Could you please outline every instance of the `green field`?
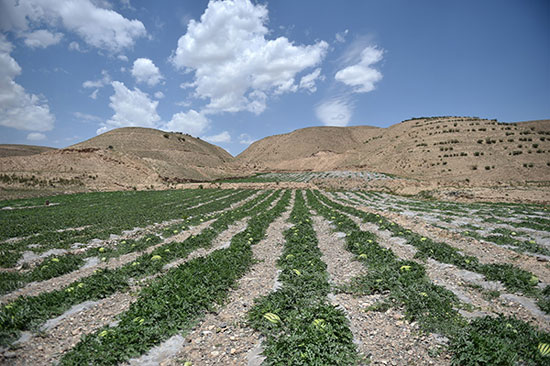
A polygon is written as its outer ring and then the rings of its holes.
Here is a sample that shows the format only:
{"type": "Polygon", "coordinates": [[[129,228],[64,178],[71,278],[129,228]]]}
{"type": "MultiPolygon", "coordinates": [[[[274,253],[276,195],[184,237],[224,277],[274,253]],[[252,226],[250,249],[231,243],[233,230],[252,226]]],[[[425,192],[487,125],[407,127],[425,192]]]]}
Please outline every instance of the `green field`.
{"type": "MultiPolygon", "coordinates": [[[[17,364],[115,365],[153,355],[158,347],[177,344],[156,359],[164,364],[246,364],[258,347],[264,365],[376,365],[389,355],[399,364],[410,364],[415,357],[425,364],[472,365],[550,365],[550,291],[550,223],[547,206],[428,201],[372,192],[292,190],[191,189],[160,191],[92,193],[0,202],[0,333],[1,361],[17,364]],[[272,269],[260,255],[263,246],[270,247],[277,259],[272,269]],[[355,268],[356,274],[342,282],[334,266],[355,268]],[[376,326],[383,323],[407,333],[401,338],[376,326]],[[223,313],[242,303],[246,305],[228,322],[223,313]],[[262,295],[240,290],[255,285],[266,290],[262,295]],[[327,245],[341,254],[336,258],[326,252],[327,245]],[[199,355],[194,347],[209,352],[199,355]]],[[[281,176],[281,180],[315,179],[281,176]]]]}

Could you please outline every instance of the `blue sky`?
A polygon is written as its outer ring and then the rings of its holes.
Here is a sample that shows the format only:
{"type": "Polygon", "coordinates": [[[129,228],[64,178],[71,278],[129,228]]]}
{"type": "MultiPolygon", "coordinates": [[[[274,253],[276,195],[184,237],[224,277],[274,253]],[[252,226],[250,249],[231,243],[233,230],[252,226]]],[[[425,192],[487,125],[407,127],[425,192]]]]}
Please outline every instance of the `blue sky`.
{"type": "Polygon", "coordinates": [[[0,143],[17,143],[64,147],[117,127],[139,126],[186,132],[217,144],[236,155],[257,139],[309,126],[328,125],[369,125],[385,127],[415,116],[463,115],[493,118],[507,122],[550,118],[550,2],[515,0],[454,1],[446,0],[329,1],[291,0],[263,1],[238,0],[226,1],[50,0],[0,0],[0,143]]]}

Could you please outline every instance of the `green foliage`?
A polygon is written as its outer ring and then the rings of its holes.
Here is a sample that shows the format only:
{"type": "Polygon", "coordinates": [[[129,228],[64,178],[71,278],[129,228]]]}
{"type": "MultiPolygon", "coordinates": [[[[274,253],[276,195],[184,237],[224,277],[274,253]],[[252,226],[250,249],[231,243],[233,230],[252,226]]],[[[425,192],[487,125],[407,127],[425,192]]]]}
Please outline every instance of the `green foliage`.
{"type": "MultiPolygon", "coordinates": [[[[71,350],[63,355],[59,365],[80,365],[84,364],[103,365],[114,365],[144,353],[176,333],[188,331],[193,324],[207,311],[224,302],[229,291],[254,262],[251,247],[264,237],[267,228],[271,222],[283,212],[290,199],[290,192],[286,192],[273,209],[266,210],[273,200],[266,200],[261,204],[256,206],[251,214],[255,214],[244,231],[234,236],[228,249],[217,250],[205,257],[199,257],[167,272],[141,291],[137,302],[131,305],[130,309],[121,315],[119,324],[115,327],[105,327],[92,334],[87,335],[71,350]]],[[[280,196],[279,192],[270,198],[280,196]]]]}
{"type": "MultiPolygon", "coordinates": [[[[461,306],[455,295],[442,287],[432,284],[425,274],[422,266],[418,263],[398,260],[391,251],[379,247],[371,233],[361,232],[356,227],[356,231],[346,236],[348,250],[355,254],[357,259],[365,264],[369,269],[368,274],[354,279],[344,291],[361,294],[385,293],[389,295],[382,303],[376,304],[372,311],[377,311],[393,306],[403,306],[408,319],[417,321],[425,331],[436,332],[445,335],[451,339],[452,365],[507,365],[537,365],[550,364],[550,360],[539,351],[539,345],[550,343],[550,334],[537,330],[527,323],[513,317],[488,317],[478,318],[469,323],[455,310],[461,306]]],[[[326,217],[335,218],[339,215],[334,207],[371,221],[407,239],[421,251],[421,255],[439,258],[443,261],[447,257],[458,266],[463,268],[467,266],[482,273],[490,280],[500,280],[510,289],[530,294],[537,293],[536,284],[539,280],[528,272],[507,264],[491,264],[481,265],[478,261],[447,248],[446,244],[432,242],[385,220],[376,215],[366,214],[351,207],[340,205],[319,194],[308,193],[308,199],[313,208],[326,217]],[[326,204],[321,206],[319,200],[326,204]],[[437,248],[440,244],[444,249],[437,248]]],[[[550,302],[550,285],[541,292],[539,299],[539,305],[544,311],[550,302]]],[[[333,220],[339,230],[349,230],[342,219],[333,220]]]]}
{"type": "MultiPolygon", "coordinates": [[[[189,237],[182,243],[172,242],[157,248],[150,254],[144,254],[131,263],[111,271],[102,271],[73,283],[63,289],[41,294],[33,297],[23,296],[9,304],[3,306],[0,310],[0,344],[4,345],[12,341],[19,331],[32,329],[48,319],[61,314],[72,306],[84,301],[102,298],[128,287],[128,281],[132,278],[137,279],[160,272],[166,264],[179,258],[184,258],[192,251],[201,247],[205,248],[209,247],[212,240],[232,223],[254,213],[264,211],[280,194],[280,191],[270,195],[271,192],[265,192],[236,209],[225,213],[216,220],[213,224],[198,235],[189,237]],[[153,260],[153,256],[161,256],[160,260],[153,260]]],[[[223,204],[216,201],[218,205],[223,204]]]]}
{"type": "Polygon", "coordinates": [[[342,311],[329,304],[326,297],[330,290],[326,265],[321,259],[322,254],[319,249],[316,235],[313,229],[302,194],[299,190],[291,216],[294,226],[285,232],[285,247],[277,265],[282,269],[279,279],[283,286],[275,292],[255,300],[255,305],[249,313],[249,322],[252,327],[262,332],[266,337],[264,354],[267,358],[266,365],[354,365],[357,358],[353,337],[346,318],[342,311]],[[267,320],[264,315],[269,313],[277,315],[282,321],[274,323],[267,320]]]}
{"type": "Polygon", "coordinates": [[[527,366],[550,365],[550,358],[542,356],[537,347],[541,343],[550,343],[550,337],[549,333],[542,333],[523,321],[510,317],[501,316],[497,318],[487,317],[475,319],[450,341],[450,349],[453,354],[452,365],[469,366],[478,366],[482,365],[493,366],[506,366],[523,365],[527,366]]]}

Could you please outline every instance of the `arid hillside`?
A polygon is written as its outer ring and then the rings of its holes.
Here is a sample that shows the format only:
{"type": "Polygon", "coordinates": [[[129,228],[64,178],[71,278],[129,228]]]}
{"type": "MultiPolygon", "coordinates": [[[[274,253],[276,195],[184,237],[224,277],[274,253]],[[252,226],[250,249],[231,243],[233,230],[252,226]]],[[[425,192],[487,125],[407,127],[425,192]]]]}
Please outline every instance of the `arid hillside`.
{"type": "Polygon", "coordinates": [[[247,167],[262,171],[299,171],[310,170],[314,171],[347,169],[352,170],[367,170],[393,174],[409,178],[448,181],[493,182],[537,182],[550,180],[550,120],[533,121],[517,123],[500,123],[494,120],[465,117],[436,117],[407,120],[387,128],[357,127],[315,127],[298,130],[287,134],[271,136],[256,142],[237,157],[237,162],[247,167]]]}
{"type": "Polygon", "coordinates": [[[29,145],[9,144],[0,144],[0,158],[4,157],[19,156],[25,156],[39,154],[45,152],[51,151],[55,151],[57,149],[49,147],[29,145]]]}
{"type": "Polygon", "coordinates": [[[96,189],[100,190],[127,189],[166,186],[166,184],[190,181],[208,180],[224,176],[226,169],[224,164],[234,159],[231,155],[221,148],[188,135],[143,128],[120,128],[64,149],[50,151],[35,155],[0,158],[0,171],[3,187],[12,189],[24,187],[48,189],[55,188],[65,188],[72,190],[96,189]]]}
{"type": "Polygon", "coordinates": [[[157,172],[165,180],[175,181],[198,180],[208,180],[218,176],[224,176],[223,171],[220,167],[226,163],[235,160],[232,156],[222,148],[186,134],[171,133],[145,128],[132,127],[113,130],[78,144],[71,146],[72,149],[84,149],[93,148],[107,150],[113,153],[122,153],[138,159],[157,172]]]}

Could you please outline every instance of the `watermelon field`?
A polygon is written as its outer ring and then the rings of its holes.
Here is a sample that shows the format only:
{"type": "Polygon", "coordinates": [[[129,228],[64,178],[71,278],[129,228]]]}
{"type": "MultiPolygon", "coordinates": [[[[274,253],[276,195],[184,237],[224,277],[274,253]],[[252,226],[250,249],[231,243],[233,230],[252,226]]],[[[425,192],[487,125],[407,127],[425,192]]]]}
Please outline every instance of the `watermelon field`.
{"type": "Polygon", "coordinates": [[[364,191],[208,189],[179,190],[89,193],[0,202],[0,363],[7,365],[444,365],[550,365],[550,214],[544,205],[445,202],[364,191]]]}

